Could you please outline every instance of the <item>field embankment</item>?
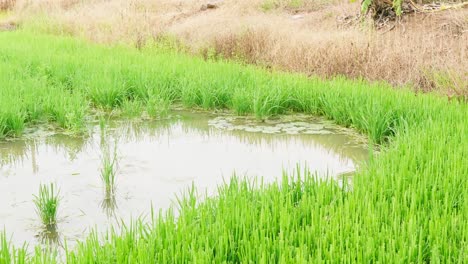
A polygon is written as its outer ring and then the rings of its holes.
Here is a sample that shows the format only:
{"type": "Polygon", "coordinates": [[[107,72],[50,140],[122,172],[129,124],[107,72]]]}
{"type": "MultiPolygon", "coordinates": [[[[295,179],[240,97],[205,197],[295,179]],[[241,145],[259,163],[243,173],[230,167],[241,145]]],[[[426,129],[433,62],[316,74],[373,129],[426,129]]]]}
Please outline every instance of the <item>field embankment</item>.
{"type": "Polygon", "coordinates": [[[213,9],[202,9],[206,1],[195,0],[185,1],[125,1],[117,0],[107,1],[93,0],[81,1],[65,0],[27,1],[17,0],[11,20],[23,26],[50,33],[82,36],[101,43],[128,42],[140,47],[147,41],[170,37],[177,40],[189,52],[212,58],[229,58],[266,67],[326,77],[341,75],[351,78],[362,78],[372,81],[386,81],[396,86],[408,85],[423,91],[436,90],[451,97],[466,97],[468,93],[468,44],[468,8],[444,11],[409,14],[397,20],[381,19],[375,22],[359,15],[359,3],[351,4],[345,1],[288,1],[268,0],[240,1],[230,0],[222,1],[213,9]]]}
{"type": "MultiPolygon", "coordinates": [[[[236,179],[220,189],[219,196],[198,204],[193,193],[188,193],[177,219],[171,212],[163,213],[149,225],[138,223],[119,232],[110,234],[102,245],[95,233],[66,255],[67,263],[149,263],[209,262],[302,263],[324,261],[353,262],[402,262],[425,263],[429,262],[466,263],[468,224],[468,205],[466,198],[468,167],[465,161],[468,156],[468,109],[467,104],[429,94],[416,94],[406,89],[394,90],[385,84],[336,78],[328,81],[303,75],[275,72],[225,61],[208,61],[169,51],[158,45],[144,47],[140,50],[123,46],[103,46],[67,38],[19,32],[0,33],[0,68],[2,73],[0,81],[0,130],[3,136],[20,134],[24,126],[45,120],[66,128],[80,127],[92,108],[120,109],[132,106],[141,111],[148,105],[181,103],[188,107],[202,107],[208,109],[228,108],[239,114],[253,113],[260,118],[290,111],[326,116],[339,124],[356,128],[375,142],[382,144],[383,151],[354,175],[352,190],[342,189],[332,182],[317,182],[309,172],[302,173],[301,180],[283,180],[281,184],[256,187],[236,179]]],[[[46,253],[37,250],[34,256],[25,256],[22,249],[13,251],[2,236],[0,258],[7,261],[11,258],[36,263],[53,262],[46,253]]]]}

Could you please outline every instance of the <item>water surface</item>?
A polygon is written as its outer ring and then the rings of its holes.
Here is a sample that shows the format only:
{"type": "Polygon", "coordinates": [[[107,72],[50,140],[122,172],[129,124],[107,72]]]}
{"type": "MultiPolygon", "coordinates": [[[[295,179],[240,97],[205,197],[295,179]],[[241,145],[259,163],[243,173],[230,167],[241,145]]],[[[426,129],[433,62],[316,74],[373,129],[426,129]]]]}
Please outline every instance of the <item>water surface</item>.
{"type": "Polygon", "coordinates": [[[59,242],[66,240],[69,245],[82,238],[94,227],[104,230],[110,225],[117,225],[119,219],[128,220],[132,218],[148,216],[151,206],[156,209],[165,209],[174,204],[176,196],[187,190],[193,184],[202,193],[214,194],[217,186],[230,178],[234,172],[239,176],[262,177],[264,182],[271,182],[281,178],[282,170],[291,171],[299,164],[323,176],[334,177],[354,171],[358,163],[366,160],[368,152],[348,130],[340,129],[327,121],[307,116],[291,116],[261,122],[248,118],[184,112],[176,112],[172,118],[162,121],[112,121],[104,128],[98,124],[93,126],[89,135],[82,137],[74,137],[58,134],[36,133],[28,139],[0,141],[0,224],[12,238],[13,244],[20,245],[25,241],[32,245],[41,243],[41,224],[36,214],[32,200],[41,183],[55,183],[60,189],[61,200],[58,226],[59,242]],[[100,176],[101,163],[103,156],[115,153],[117,158],[116,196],[111,199],[106,195],[100,176]]]}

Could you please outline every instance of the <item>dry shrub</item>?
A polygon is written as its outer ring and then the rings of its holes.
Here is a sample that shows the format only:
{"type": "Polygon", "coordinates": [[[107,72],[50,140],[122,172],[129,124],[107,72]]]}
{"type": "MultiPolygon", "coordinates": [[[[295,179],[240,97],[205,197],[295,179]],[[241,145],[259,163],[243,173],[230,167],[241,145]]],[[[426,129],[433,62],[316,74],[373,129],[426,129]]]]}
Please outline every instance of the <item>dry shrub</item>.
{"type": "Polygon", "coordinates": [[[0,0],[0,11],[4,11],[13,9],[13,8],[15,5],[16,4],[16,0],[0,0]]]}
{"type": "Polygon", "coordinates": [[[468,66],[467,47],[468,39],[466,34],[453,34],[454,30],[447,30],[439,17],[427,17],[424,26],[418,25],[419,18],[413,18],[391,31],[384,34],[380,32],[370,32],[366,34],[362,30],[350,29],[340,32],[317,32],[302,39],[299,33],[294,37],[279,34],[278,29],[254,29],[241,33],[232,33],[216,36],[211,44],[215,52],[223,57],[239,59],[251,63],[314,75],[327,76],[343,75],[353,78],[363,77],[369,80],[385,80],[396,85],[403,85],[412,84],[417,88],[426,91],[436,89],[442,89],[459,94],[466,92],[466,70],[468,66]],[[447,73],[441,82],[441,74],[435,75],[427,72],[447,73]],[[437,76],[439,81],[431,80],[437,76]]]}

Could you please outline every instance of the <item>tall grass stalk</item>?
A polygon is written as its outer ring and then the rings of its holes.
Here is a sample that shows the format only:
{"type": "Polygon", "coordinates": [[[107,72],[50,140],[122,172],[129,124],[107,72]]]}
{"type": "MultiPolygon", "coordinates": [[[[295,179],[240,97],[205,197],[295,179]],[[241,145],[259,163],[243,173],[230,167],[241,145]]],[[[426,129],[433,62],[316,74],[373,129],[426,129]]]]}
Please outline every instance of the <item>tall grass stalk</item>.
{"type": "Polygon", "coordinates": [[[40,184],[39,191],[38,195],[34,195],[34,203],[36,207],[36,211],[42,222],[46,228],[56,227],[57,221],[57,213],[60,201],[59,192],[55,186],[52,182],[50,185],[46,185],[40,184]]]}

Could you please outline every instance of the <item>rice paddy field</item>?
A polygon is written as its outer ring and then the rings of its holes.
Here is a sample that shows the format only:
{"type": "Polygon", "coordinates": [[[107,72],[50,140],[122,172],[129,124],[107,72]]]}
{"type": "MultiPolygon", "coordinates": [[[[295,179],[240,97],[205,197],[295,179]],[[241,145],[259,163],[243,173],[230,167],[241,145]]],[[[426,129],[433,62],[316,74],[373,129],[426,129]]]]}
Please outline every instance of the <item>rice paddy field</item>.
{"type": "MultiPolygon", "coordinates": [[[[148,217],[142,218],[121,219],[123,224],[102,230],[98,227],[69,247],[66,241],[59,251],[46,244],[32,247],[27,239],[23,246],[13,242],[15,230],[5,229],[0,236],[0,263],[334,263],[468,263],[468,204],[465,198],[468,187],[468,108],[466,103],[430,94],[417,94],[405,88],[395,89],[386,84],[336,78],[328,80],[296,74],[269,71],[252,66],[226,61],[212,61],[181,54],[167,44],[153,43],[139,49],[116,45],[108,46],[94,44],[74,38],[45,35],[19,30],[0,33],[0,139],[2,143],[21,140],[41,127],[72,137],[87,137],[91,123],[105,132],[109,118],[134,118],[148,122],[161,122],[170,117],[175,109],[187,109],[251,117],[261,124],[270,122],[279,116],[303,115],[320,117],[366,137],[366,146],[359,151],[369,153],[362,165],[356,166],[350,181],[340,181],[333,177],[320,177],[311,166],[299,166],[295,169],[278,171],[278,177],[267,183],[238,175],[218,184],[215,195],[202,196],[198,193],[196,184],[177,199],[177,205],[158,210],[148,204],[148,217]]],[[[31,196],[32,216],[48,230],[61,223],[55,217],[63,208],[67,193],[60,190],[60,186],[46,183],[37,186],[31,196]]],[[[114,148],[106,146],[96,178],[104,184],[104,202],[123,186],[114,186],[116,178],[114,148]]],[[[192,165],[181,161],[174,169],[192,165]]],[[[217,120],[215,126],[224,127],[226,122],[217,120]]],[[[0,185],[6,184],[6,180],[0,177],[0,185]]],[[[284,148],[274,148],[280,153],[284,148]]]]}

